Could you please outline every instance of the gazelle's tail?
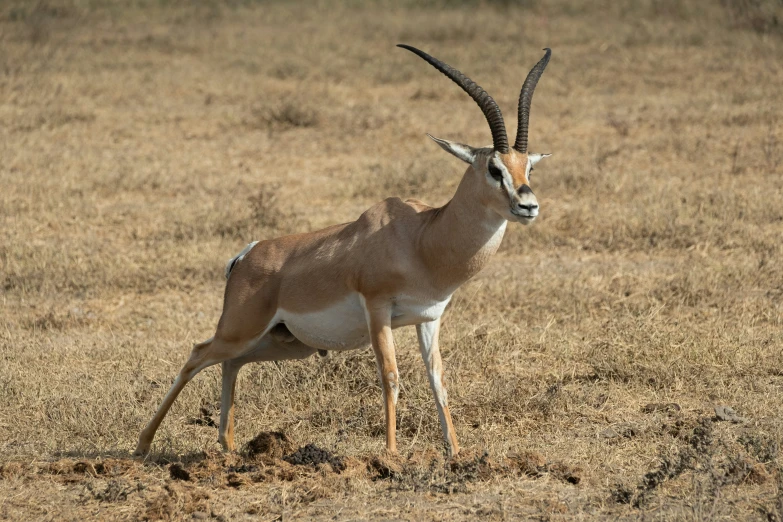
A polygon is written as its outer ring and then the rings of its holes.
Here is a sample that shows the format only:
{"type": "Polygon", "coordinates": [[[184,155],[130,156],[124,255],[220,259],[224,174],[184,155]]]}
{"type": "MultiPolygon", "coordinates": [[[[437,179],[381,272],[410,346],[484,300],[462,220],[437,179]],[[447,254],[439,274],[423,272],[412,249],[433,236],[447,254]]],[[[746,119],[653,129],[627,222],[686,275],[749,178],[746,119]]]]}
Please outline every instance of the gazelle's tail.
{"type": "Polygon", "coordinates": [[[233,269],[258,242],[259,241],[253,241],[247,245],[240,253],[229,260],[225,268],[225,275],[226,279],[228,279],[233,269]]]}

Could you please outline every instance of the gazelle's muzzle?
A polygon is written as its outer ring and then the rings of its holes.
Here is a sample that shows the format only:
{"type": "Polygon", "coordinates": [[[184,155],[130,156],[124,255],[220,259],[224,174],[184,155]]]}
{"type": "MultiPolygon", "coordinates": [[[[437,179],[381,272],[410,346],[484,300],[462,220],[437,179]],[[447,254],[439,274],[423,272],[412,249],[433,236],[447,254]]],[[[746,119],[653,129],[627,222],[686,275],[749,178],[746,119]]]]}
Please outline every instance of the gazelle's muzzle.
{"type": "Polygon", "coordinates": [[[539,214],[539,207],[536,197],[528,185],[522,185],[510,199],[511,213],[518,217],[532,221],[539,214]]]}

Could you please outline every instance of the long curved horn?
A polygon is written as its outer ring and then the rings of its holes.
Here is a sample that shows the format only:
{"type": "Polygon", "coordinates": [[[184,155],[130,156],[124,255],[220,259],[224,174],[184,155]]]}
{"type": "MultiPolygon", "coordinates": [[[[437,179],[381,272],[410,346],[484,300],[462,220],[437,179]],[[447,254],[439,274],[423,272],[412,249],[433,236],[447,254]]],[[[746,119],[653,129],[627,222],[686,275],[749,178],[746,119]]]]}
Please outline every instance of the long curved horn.
{"type": "Polygon", "coordinates": [[[486,118],[492,134],[494,149],[503,154],[508,153],[509,149],[507,136],[504,121],[500,110],[497,104],[491,96],[472,80],[456,69],[420,50],[404,44],[397,44],[398,47],[409,50],[423,59],[449,78],[464,90],[478,104],[486,118]]]}
{"type": "Polygon", "coordinates": [[[530,71],[523,85],[520,95],[518,107],[518,126],[516,139],[513,148],[522,153],[526,153],[528,144],[528,134],[529,118],[532,99],[536,85],[543,72],[546,67],[551,56],[551,48],[545,48],[545,55],[530,71]]]}

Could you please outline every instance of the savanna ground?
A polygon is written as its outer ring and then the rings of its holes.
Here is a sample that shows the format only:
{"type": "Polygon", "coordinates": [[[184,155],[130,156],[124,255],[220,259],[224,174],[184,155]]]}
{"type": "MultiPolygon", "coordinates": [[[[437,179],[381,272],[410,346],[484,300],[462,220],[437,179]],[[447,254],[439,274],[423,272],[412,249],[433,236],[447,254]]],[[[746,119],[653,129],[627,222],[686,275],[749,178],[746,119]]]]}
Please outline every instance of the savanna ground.
{"type": "Polygon", "coordinates": [[[0,9],[0,293],[0,518],[9,519],[465,519],[783,519],[783,409],[783,34],[780,2],[636,2],[631,6],[534,2],[526,4],[267,3],[53,1],[4,3],[0,9]],[[546,45],[555,52],[533,101],[531,149],[554,154],[537,168],[532,182],[543,210],[534,226],[510,226],[501,250],[486,270],[456,293],[441,334],[453,416],[464,454],[450,463],[443,456],[440,429],[412,327],[396,331],[402,386],[398,411],[400,459],[384,457],[381,395],[371,350],[245,367],[239,378],[237,443],[258,439],[234,456],[219,452],[214,421],[219,394],[220,368],[207,369],[187,387],[164,422],[146,461],[129,458],[139,431],[151,416],[193,344],[212,335],[221,307],[224,262],[250,241],[351,220],[384,196],[405,196],[443,205],[454,191],[465,167],[426,139],[425,132],[479,146],[490,137],[479,109],[448,80],[394,43],[417,45],[468,73],[500,102],[513,138],[518,89],[546,45]],[[309,443],[325,450],[291,456],[309,443]]]}

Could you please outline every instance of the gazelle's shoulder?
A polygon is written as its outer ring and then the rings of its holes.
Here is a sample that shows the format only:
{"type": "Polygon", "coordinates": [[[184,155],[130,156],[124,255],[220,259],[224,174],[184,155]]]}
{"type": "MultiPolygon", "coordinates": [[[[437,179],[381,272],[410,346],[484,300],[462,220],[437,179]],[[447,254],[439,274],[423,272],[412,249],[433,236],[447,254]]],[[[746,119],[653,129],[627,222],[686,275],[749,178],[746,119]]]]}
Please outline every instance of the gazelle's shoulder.
{"type": "Polygon", "coordinates": [[[431,206],[422,201],[417,199],[409,198],[404,201],[404,203],[414,209],[418,213],[424,212],[435,208],[431,206]]]}
{"type": "Polygon", "coordinates": [[[385,226],[394,221],[413,217],[429,207],[420,202],[408,200],[404,201],[397,197],[390,197],[373,205],[362,214],[356,222],[359,227],[367,227],[372,228],[385,226]]]}

